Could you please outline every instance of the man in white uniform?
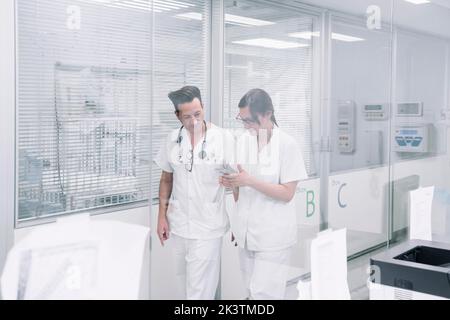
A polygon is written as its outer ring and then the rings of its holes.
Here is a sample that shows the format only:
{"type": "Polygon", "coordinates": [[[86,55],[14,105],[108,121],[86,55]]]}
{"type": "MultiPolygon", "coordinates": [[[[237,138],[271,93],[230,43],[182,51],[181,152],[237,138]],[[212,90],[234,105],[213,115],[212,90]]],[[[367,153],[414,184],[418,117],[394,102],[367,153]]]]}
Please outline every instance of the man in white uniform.
{"type": "Polygon", "coordinates": [[[214,299],[219,279],[222,238],[229,228],[229,222],[225,210],[224,195],[224,189],[219,183],[220,171],[228,161],[224,158],[233,154],[225,151],[232,148],[233,138],[222,129],[204,120],[204,111],[199,89],[190,85],[170,93],[169,97],[175,108],[175,113],[182,126],[170,133],[155,159],[155,163],[162,169],[159,196],[160,200],[157,232],[162,245],[170,237],[174,243],[177,262],[177,273],[180,277],[181,287],[187,299],[214,299]]]}
{"type": "Polygon", "coordinates": [[[261,89],[252,89],[241,100],[239,104],[239,114],[237,118],[243,122],[247,132],[238,139],[236,154],[239,170],[239,174],[226,175],[221,178],[221,182],[224,186],[233,188],[237,205],[236,222],[233,231],[239,245],[241,269],[250,299],[284,299],[292,246],[297,242],[297,229],[296,214],[293,200],[298,182],[307,178],[303,157],[297,142],[290,136],[278,127],[275,119],[272,101],[269,95],[261,89]]]}

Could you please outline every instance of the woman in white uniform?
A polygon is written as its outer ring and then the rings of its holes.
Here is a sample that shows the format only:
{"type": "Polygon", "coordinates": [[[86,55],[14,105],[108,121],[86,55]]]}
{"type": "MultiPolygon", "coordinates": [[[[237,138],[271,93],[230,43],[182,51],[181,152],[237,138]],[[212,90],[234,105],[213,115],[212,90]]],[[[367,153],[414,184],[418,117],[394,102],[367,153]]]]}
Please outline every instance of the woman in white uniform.
{"type": "Polygon", "coordinates": [[[248,293],[250,299],[284,299],[287,279],[288,268],[290,261],[291,250],[297,239],[297,231],[296,214],[293,200],[298,182],[307,178],[303,157],[297,141],[278,127],[275,117],[272,101],[269,95],[263,89],[252,89],[239,101],[239,113],[237,118],[243,122],[246,132],[237,139],[236,151],[239,173],[221,176],[220,181],[225,187],[232,188],[237,206],[235,221],[233,232],[239,246],[239,253],[241,269],[248,293]]]}

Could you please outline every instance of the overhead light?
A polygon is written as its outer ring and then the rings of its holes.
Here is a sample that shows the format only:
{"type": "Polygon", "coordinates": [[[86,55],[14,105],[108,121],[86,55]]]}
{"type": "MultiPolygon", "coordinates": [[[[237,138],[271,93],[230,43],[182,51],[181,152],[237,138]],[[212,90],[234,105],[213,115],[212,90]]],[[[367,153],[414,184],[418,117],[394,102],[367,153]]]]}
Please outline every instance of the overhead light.
{"type": "Polygon", "coordinates": [[[194,7],[195,5],[181,1],[175,0],[112,0],[79,0],[77,1],[92,3],[97,3],[102,4],[108,7],[120,8],[127,9],[133,9],[149,11],[160,13],[165,11],[169,11],[189,8],[190,7],[194,7]]]}
{"type": "MultiPolygon", "coordinates": [[[[231,24],[239,25],[244,26],[263,26],[276,24],[273,22],[251,18],[240,16],[235,15],[225,14],[225,22],[231,24]]],[[[188,13],[177,14],[176,16],[177,18],[181,18],[201,21],[203,17],[201,13],[195,12],[186,12],[188,13]]]]}
{"type": "MultiPolygon", "coordinates": [[[[135,3],[130,1],[120,1],[115,2],[110,3],[112,4],[107,4],[104,6],[110,7],[126,9],[134,9],[139,10],[152,11],[152,9],[149,5],[143,5],[139,3],[135,3]]],[[[156,7],[153,11],[158,12],[162,12],[161,10],[157,10],[156,7]]]]}
{"type": "MultiPolygon", "coordinates": [[[[126,0],[122,1],[117,1],[114,3],[115,5],[144,10],[151,10],[152,8],[150,2],[146,1],[129,0],[126,0]]],[[[155,6],[154,4],[153,9],[157,10],[166,11],[170,11],[171,9],[166,8],[162,8],[155,6]]]]}
{"type": "MultiPolygon", "coordinates": [[[[112,0],[91,0],[91,2],[106,3],[110,3],[115,1],[112,0]]],[[[84,1],[87,2],[89,1],[84,1]]]]}
{"type": "Polygon", "coordinates": [[[307,40],[311,40],[314,35],[314,37],[318,37],[320,36],[320,32],[316,31],[316,32],[305,31],[303,32],[299,32],[291,33],[287,34],[291,37],[303,39],[307,40]]]}
{"type": "Polygon", "coordinates": [[[264,26],[276,24],[273,22],[251,18],[236,15],[226,14],[225,15],[225,21],[228,22],[236,23],[241,24],[253,26],[264,26]]]}
{"type": "Polygon", "coordinates": [[[253,46],[257,46],[266,48],[281,49],[287,49],[304,47],[308,47],[310,45],[298,43],[279,40],[272,39],[268,38],[257,38],[255,39],[241,40],[237,41],[233,41],[234,44],[239,44],[253,46]]]}
{"type": "Polygon", "coordinates": [[[187,12],[189,13],[177,14],[176,17],[191,20],[196,20],[201,21],[202,19],[202,15],[201,13],[193,12],[187,12]]]}
{"type": "Polygon", "coordinates": [[[183,2],[174,0],[153,0],[154,4],[158,4],[171,5],[175,6],[179,8],[181,7],[182,8],[195,7],[195,5],[190,3],[183,2]]]}
{"type": "Polygon", "coordinates": [[[114,0],[77,0],[80,2],[90,3],[93,4],[91,3],[102,4],[110,4],[114,2],[114,0]]]}
{"type": "Polygon", "coordinates": [[[225,68],[228,69],[239,69],[246,70],[250,67],[247,66],[241,65],[226,65],[225,68]]]}
{"type": "Polygon", "coordinates": [[[428,0],[404,0],[404,1],[417,5],[422,4],[426,4],[432,2],[428,0]]]}
{"type": "MultiPolygon", "coordinates": [[[[334,40],[349,42],[351,42],[364,41],[365,39],[353,36],[343,34],[339,33],[332,33],[331,38],[334,40]]],[[[305,31],[303,32],[289,33],[288,36],[301,39],[310,40],[314,37],[318,37],[320,36],[320,32],[315,32],[305,31]]]]}
{"type": "Polygon", "coordinates": [[[357,37],[347,35],[338,33],[332,33],[332,34],[331,38],[334,40],[344,41],[347,42],[351,42],[364,41],[365,39],[357,37]]]}

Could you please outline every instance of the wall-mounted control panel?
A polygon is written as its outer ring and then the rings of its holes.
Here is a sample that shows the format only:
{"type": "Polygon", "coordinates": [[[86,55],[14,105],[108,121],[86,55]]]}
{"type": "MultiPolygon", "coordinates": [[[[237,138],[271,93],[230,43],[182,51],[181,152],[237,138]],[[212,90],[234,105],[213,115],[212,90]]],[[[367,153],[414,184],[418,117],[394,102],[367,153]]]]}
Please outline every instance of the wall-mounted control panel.
{"type": "Polygon", "coordinates": [[[363,115],[365,120],[370,121],[378,121],[387,120],[388,118],[388,108],[386,104],[368,104],[363,106],[363,115]]]}
{"type": "Polygon", "coordinates": [[[340,153],[353,153],[355,150],[355,133],[356,127],[355,103],[352,101],[340,101],[338,105],[338,148],[340,153]]]}

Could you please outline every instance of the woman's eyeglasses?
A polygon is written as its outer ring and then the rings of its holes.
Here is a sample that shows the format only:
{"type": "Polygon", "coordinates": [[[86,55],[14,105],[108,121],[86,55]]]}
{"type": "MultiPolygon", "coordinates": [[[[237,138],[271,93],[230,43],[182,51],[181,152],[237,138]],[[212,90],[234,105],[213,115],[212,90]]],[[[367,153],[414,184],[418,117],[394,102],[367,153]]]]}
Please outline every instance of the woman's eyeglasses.
{"type": "Polygon", "coordinates": [[[257,122],[253,119],[249,118],[242,118],[239,113],[235,119],[242,122],[246,124],[252,124],[257,122]]]}

